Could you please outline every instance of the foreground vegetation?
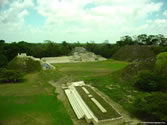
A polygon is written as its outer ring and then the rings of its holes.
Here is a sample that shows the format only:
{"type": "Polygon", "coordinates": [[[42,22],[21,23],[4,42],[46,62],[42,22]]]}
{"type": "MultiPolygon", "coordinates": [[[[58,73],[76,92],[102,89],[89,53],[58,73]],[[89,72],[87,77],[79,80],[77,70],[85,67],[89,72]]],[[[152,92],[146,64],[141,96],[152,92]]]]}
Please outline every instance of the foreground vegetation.
{"type": "Polygon", "coordinates": [[[3,125],[11,124],[20,125],[51,125],[59,125],[60,123],[63,125],[72,125],[72,122],[66,111],[65,107],[63,106],[62,102],[57,99],[57,94],[54,93],[54,89],[48,83],[49,80],[58,80],[56,79],[60,77],[60,75],[54,71],[42,71],[40,72],[26,75],[23,82],[22,82],[15,84],[9,83],[11,84],[0,84],[0,92],[1,90],[0,97],[0,123],[3,125]]]}
{"type": "MultiPolygon", "coordinates": [[[[0,92],[1,90],[0,99],[0,120],[4,125],[10,122],[19,122],[18,124],[27,124],[31,122],[35,125],[40,124],[49,124],[47,125],[58,124],[63,119],[64,124],[72,124],[72,123],[63,105],[57,98],[52,87],[48,83],[49,80],[54,80],[56,81],[65,76],[70,77],[73,81],[77,81],[84,80],[88,84],[90,84],[106,94],[113,100],[121,105],[125,109],[130,112],[132,116],[136,116],[141,119],[148,118],[147,120],[156,121],[166,121],[166,102],[167,98],[166,94],[166,90],[159,89],[155,89],[155,85],[159,83],[156,78],[148,79],[153,77],[147,77],[149,71],[145,72],[146,79],[150,82],[147,82],[149,87],[145,86],[145,79],[142,85],[142,79],[145,77],[141,77],[143,73],[139,73],[135,78],[135,82],[126,80],[122,76],[122,72],[126,69],[125,67],[129,66],[129,62],[118,61],[110,59],[106,61],[95,62],[77,63],[55,64],[56,68],[56,71],[43,71],[35,73],[27,74],[22,82],[15,84],[0,84],[0,92]],[[141,87],[151,88],[151,85],[154,89],[153,90],[149,90],[137,87],[137,83],[141,87]],[[40,123],[41,120],[44,123],[40,123]]],[[[157,70],[157,66],[163,68],[167,63],[159,63],[162,61],[166,61],[163,57],[158,59],[156,69],[159,73],[161,70],[157,70]]],[[[162,70],[164,75],[165,75],[166,71],[162,70]]],[[[163,85],[167,83],[163,81],[164,83],[163,85]]]]}
{"type": "MultiPolygon", "coordinates": [[[[73,78],[74,81],[79,80],[83,80],[88,84],[90,84],[106,94],[107,95],[113,100],[118,103],[132,115],[147,121],[167,121],[166,114],[166,110],[167,112],[166,106],[167,104],[165,100],[167,100],[166,91],[167,88],[166,77],[165,78],[159,74],[154,75],[154,71],[144,71],[144,76],[142,76],[143,72],[138,72],[137,76],[133,75],[133,80],[128,80],[123,78],[122,75],[122,71],[128,64],[127,62],[123,62],[112,60],[106,60],[108,61],[98,62],[79,63],[71,64],[54,64],[57,68],[59,72],[60,72],[64,75],[66,75],[73,78]],[[148,75],[151,72],[151,76],[148,75]]],[[[164,67],[167,63],[162,63],[161,67],[164,67]]]]}
{"type": "Polygon", "coordinates": [[[147,121],[167,121],[167,98],[166,94],[167,88],[167,46],[167,39],[162,35],[151,35],[141,34],[132,39],[130,36],[124,36],[115,44],[111,44],[106,41],[104,43],[98,44],[93,42],[81,43],[68,43],[65,41],[58,43],[48,40],[43,43],[28,43],[23,41],[10,43],[6,43],[4,40],[0,40],[0,95],[0,124],[21,124],[30,124],[34,125],[41,124],[46,124],[50,125],[55,124],[72,124],[72,123],[62,103],[57,98],[57,94],[55,94],[53,89],[48,83],[49,80],[54,80],[56,81],[65,76],[72,78],[73,81],[78,81],[83,80],[87,83],[90,84],[106,94],[113,100],[118,103],[132,115],[147,121]],[[80,46],[85,47],[87,50],[103,56],[107,58],[111,58],[112,57],[119,60],[125,60],[130,62],[117,61],[111,59],[106,61],[96,62],[79,63],[59,64],[54,64],[56,67],[56,71],[40,71],[41,67],[38,63],[31,60],[23,60],[19,61],[14,57],[19,53],[26,53],[29,55],[40,58],[50,56],[52,57],[57,56],[70,55],[73,48],[80,46]],[[10,84],[3,84],[8,83],[10,84]]]}

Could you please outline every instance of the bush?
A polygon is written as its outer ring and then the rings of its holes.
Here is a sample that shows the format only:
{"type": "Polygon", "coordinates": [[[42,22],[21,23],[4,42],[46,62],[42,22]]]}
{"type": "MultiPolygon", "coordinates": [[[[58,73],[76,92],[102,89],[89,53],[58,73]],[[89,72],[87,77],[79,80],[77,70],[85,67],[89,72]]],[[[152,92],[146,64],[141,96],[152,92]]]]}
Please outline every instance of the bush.
{"type": "Polygon", "coordinates": [[[0,67],[3,67],[7,65],[8,61],[6,57],[7,56],[5,56],[1,54],[0,55],[0,67]]]}
{"type": "Polygon", "coordinates": [[[157,72],[158,73],[164,76],[166,76],[167,74],[167,52],[163,52],[163,53],[158,54],[156,59],[158,60],[156,60],[155,69],[157,72]]]}
{"type": "Polygon", "coordinates": [[[137,97],[133,104],[134,108],[134,110],[133,108],[135,114],[139,117],[145,120],[150,121],[167,121],[167,94],[165,93],[157,92],[153,92],[155,93],[146,94],[146,95],[142,97],[142,96],[137,97]]]}
{"type": "Polygon", "coordinates": [[[27,72],[33,72],[40,71],[42,69],[41,65],[39,61],[35,61],[31,59],[28,59],[26,60],[27,72]]]}
{"type": "Polygon", "coordinates": [[[15,82],[13,83],[18,82],[23,79],[23,75],[20,71],[5,69],[1,69],[0,76],[0,82],[7,83],[8,83],[15,82]]]}
{"type": "Polygon", "coordinates": [[[154,72],[150,70],[144,70],[142,71],[141,71],[136,75],[135,80],[134,86],[138,89],[144,91],[150,92],[151,91],[155,91],[166,90],[167,88],[167,82],[166,84],[167,78],[155,73],[156,72],[154,72]]]}
{"type": "Polygon", "coordinates": [[[151,48],[156,55],[163,52],[167,52],[167,46],[152,46],[151,48]]]}

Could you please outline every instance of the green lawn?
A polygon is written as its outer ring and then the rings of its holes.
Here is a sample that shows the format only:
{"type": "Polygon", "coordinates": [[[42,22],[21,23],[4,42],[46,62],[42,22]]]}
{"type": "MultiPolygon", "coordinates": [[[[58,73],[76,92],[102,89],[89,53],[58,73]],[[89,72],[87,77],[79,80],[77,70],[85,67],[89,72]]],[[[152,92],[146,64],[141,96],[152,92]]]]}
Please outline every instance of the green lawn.
{"type": "Polygon", "coordinates": [[[47,81],[53,79],[58,79],[61,75],[58,73],[54,71],[43,71],[41,72],[28,75],[25,76],[25,81],[21,83],[13,84],[0,84],[0,121],[2,125],[61,125],[72,125],[72,122],[66,111],[66,110],[61,101],[58,100],[56,96],[57,96],[54,92],[54,87],[53,89],[51,85],[49,85],[47,81]]]}
{"type": "Polygon", "coordinates": [[[58,100],[56,96],[57,96],[54,92],[54,88],[47,82],[50,80],[57,80],[62,77],[67,76],[71,77],[75,81],[79,80],[83,80],[87,83],[90,84],[106,94],[115,101],[119,103],[124,107],[129,107],[130,104],[127,95],[136,95],[139,93],[133,93],[133,89],[125,81],[121,81],[120,76],[120,70],[127,66],[128,64],[127,62],[123,62],[110,59],[111,60],[97,62],[75,63],[58,64],[54,64],[56,67],[56,71],[42,71],[37,73],[31,74],[25,76],[25,81],[21,83],[13,84],[0,84],[0,122],[3,125],[61,125],[72,125],[72,122],[66,111],[66,110],[62,103],[58,100]],[[112,85],[113,88],[111,89],[108,88],[112,85]]]}
{"type": "Polygon", "coordinates": [[[140,94],[145,94],[142,92],[136,91],[129,83],[129,81],[125,81],[121,79],[121,70],[126,67],[129,63],[127,62],[119,61],[111,59],[110,59],[106,61],[93,62],[79,63],[74,63],[58,64],[54,64],[59,72],[64,75],[67,75],[73,78],[74,81],[80,80],[79,81],[83,80],[84,81],[88,84],[90,84],[98,89],[107,95],[113,100],[121,105],[127,110],[131,110],[131,103],[135,97],[136,96],[140,94]]]}
{"type": "Polygon", "coordinates": [[[53,64],[55,67],[56,65],[57,70],[62,73],[68,75],[72,76],[74,78],[80,78],[78,79],[82,78],[82,79],[86,77],[93,77],[100,76],[104,76],[115,71],[119,70],[123,68],[128,64],[127,62],[123,62],[110,59],[111,60],[104,61],[94,62],[90,62],[74,63],[57,64],[53,64]]]}

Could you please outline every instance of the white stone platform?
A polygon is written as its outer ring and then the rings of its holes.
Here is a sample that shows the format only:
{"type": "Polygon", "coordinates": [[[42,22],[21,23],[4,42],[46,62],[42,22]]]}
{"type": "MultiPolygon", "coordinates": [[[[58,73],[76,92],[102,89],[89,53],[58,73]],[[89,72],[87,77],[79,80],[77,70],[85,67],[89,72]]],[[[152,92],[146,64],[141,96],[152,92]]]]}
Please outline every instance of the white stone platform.
{"type": "Polygon", "coordinates": [[[76,82],[68,83],[68,87],[69,88],[65,89],[65,94],[66,94],[69,101],[78,119],[87,119],[85,120],[89,123],[93,123],[95,125],[108,125],[108,122],[110,123],[114,121],[115,123],[115,120],[121,120],[119,119],[123,117],[121,117],[109,119],[99,120],[90,109],[86,103],[84,101],[76,89],[76,86],[80,86],[85,93],[85,94],[89,95],[88,96],[92,101],[99,109],[102,113],[106,113],[108,111],[99,103],[101,102],[99,102],[93,97],[85,86],[86,86],[84,82],[82,81],[78,81],[80,82],[76,82]],[[105,124],[106,122],[107,124],[105,124]]]}
{"type": "Polygon", "coordinates": [[[81,86],[86,84],[82,81],[79,82],[75,82],[71,84],[68,88],[68,89],[65,90],[65,92],[72,107],[78,119],[80,119],[85,118],[88,123],[98,123],[98,119],[95,117],[93,113],[86,104],[81,97],[77,91],[75,87],[76,86],[81,86]]]}

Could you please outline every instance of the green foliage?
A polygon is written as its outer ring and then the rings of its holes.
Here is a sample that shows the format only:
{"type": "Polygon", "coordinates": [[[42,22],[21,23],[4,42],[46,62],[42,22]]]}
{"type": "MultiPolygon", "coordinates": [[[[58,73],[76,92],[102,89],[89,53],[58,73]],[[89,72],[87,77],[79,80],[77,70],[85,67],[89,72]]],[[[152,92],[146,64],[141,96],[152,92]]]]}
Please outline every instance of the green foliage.
{"type": "Polygon", "coordinates": [[[121,40],[116,42],[117,45],[122,46],[129,45],[133,45],[137,42],[136,41],[132,41],[134,40],[129,36],[123,36],[125,37],[121,37],[121,40]]]}
{"type": "Polygon", "coordinates": [[[1,55],[0,53],[0,68],[6,66],[8,62],[8,61],[5,55],[1,55]]]}
{"type": "Polygon", "coordinates": [[[147,36],[146,34],[141,34],[137,36],[137,38],[138,44],[145,45],[163,45],[161,46],[167,45],[167,38],[166,38],[162,35],[161,34],[157,35],[151,35],[147,36]]]}
{"type": "MultiPolygon", "coordinates": [[[[151,46],[152,50],[157,54],[160,52],[162,52],[167,51],[166,47],[165,47],[167,44],[167,38],[160,34],[158,35],[152,35],[140,34],[140,35],[133,37],[126,35],[128,36],[125,36],[121,37],[120,41],[116,41],[116,44],[109,43],[107,39],[104,43],[98,43],[98,44],[93,41],[92,41],[85,43],[80,43],[79,41],[75,43],[69,43],[65,41],[64,41],[61,43],[57,43],[53,41],[47,40],[44,41],[44,43],[28,43],[24,41],[8,43],[4,43],[6,42],[4,40],[0,40],[0,53],[3,53],[8,59],[8,61],[10,61],[19,53],[27,53],[27,55],[29,55],[40,58],[45,57],[52,57],[59,56],[70,55],[71,54],[71,50],[76,47],[84,47],[89,51],[107,58],[111,58],[116,52],[119,48],[124,46],[127,45],[147,45],[151,46]]],[[[145,57],[145,55],[141,55],[144,57],[145,57]]],[[[147,55],[147,52],[144,53],[147,55]]],[[[115,42],[113,41],[112,41],[113,43],[115,42]]]]}
{"type": "Polygon", "coordinates": [[[155,73],[153,73],[153,72],[148,70],[144,70],[144,71],[139,72],[136,77],[135,84],[134,84],[137,89],[145,91],[155,91],[157,88],[157,83],[158,79],[154,78],[156,77],[155,73]]]}
{"type": "Polygon", "coordinates": [[[156,55],[162,52],[167,52],[167,46],[152,46],[151,48],[156,55]]]}
{"type": "Polygon", "coordinates": [[[0,82],[7,83],[11,83],[12,82],[13,83],[18,82],[23,79],[23,75],[20,71],[14,70],[5,69],[1,69],[0,76],[0,82]]]}
{"type": "Polygon", "coordinates": [[[19,52],[19,48],[17,43],[12,43],[10,44],[5,44],[4,51],[5,49],[4,53],[6,56],[7,58],[8,56],[8,61],[11,61],[19,52]]]}
{"type": "Polygon", "coordinates": [[[166,76],[167,74],[167,52],[164,52],[159,54],[158,53],[157,58],[155,68],[158,73],[164,76],[166,76]]]}
{"type": "Polygon", "coordinates": [[[136,75],[135,80],[134,86],[138,89],[144,91],[150,92],[151,91],[155,91],[166,90],[167,88],[166,77],[163,77],[150,70],[144,70],[142,71],[141,71],[136,75]]]}
{"type": "Polygon", "coordinates": [[[5,41],[4,40],[0,40],[0,54],[4,53],[3,52],[3,50],[5,43],[5,41]]]}
{"type": "Polygon", "coordinates": [[[133,110],[135,114],[139,117],[148,121],[167,121],[167,95],[166,93],[156,92],[155,93],[145,94],[144,96],[140,96],[136,98],[133,104],[134,108],[133,110]]]}
{"type": "Polygon", "coordinates": [[[29,72],[36,72],[42,70],[42,69],[41,65],[39,61],[35,61],[31,59],[27,59],[26,62],[26,71],[29,72]]]}
{"type": "Polygon", "coordinates": [[[134,76],[136,76],[139,71],[146,70],[153,70],[155,65],[155,59],[153,58],[146,58],[148,59],[136,61],[130,64],[125,68],[121,71],[121,77],[125,80],[130,82],[130,81],[134,82],[134,76]]]}

